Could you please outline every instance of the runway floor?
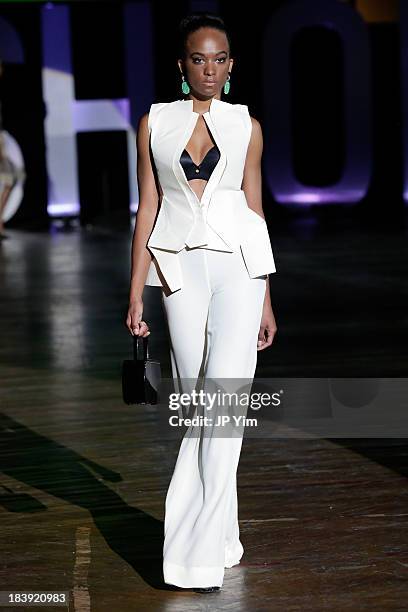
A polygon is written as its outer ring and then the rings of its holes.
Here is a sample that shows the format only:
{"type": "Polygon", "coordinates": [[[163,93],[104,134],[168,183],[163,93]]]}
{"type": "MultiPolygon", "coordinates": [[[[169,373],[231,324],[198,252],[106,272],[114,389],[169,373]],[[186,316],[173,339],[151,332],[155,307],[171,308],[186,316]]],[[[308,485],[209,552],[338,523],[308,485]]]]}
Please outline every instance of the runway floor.
{"type": "MultiPolygon", "coordinates": [[[[404,431],[400,438],[244,439],[238,473],[239,519],[245,553],[239,566],[226,570],[222,591],[209,595],[182,591],[161,582],[164,498],[178,452],[178,441],[157,438],[155,406],[127,406],[121,401],[121,360],[131,357],[131,339],[125,327],[131,234],[106,230],[31,233],[13,229],[0,245],[1,480],[0,484],[1,542],[0,591],[70,591],[70,610],[99,612],[224,610],[245,611],[406,611],[408,586],[408,452],[404,431]]],[[[257,377],[286,376],[311,377],[402,377],[406,376],[408,241],[403,232],[320,232],[312,223],[288,235],[273,233],[278,273],[271,276],[272,298],[278,329],[273,347],[259,354],[257,377]]],[[[146,317],[153,331],[149,339],[152,355],[161,360],[164,376],[170,376],[167,336],[157,288],[147,288],[144,298],[146,317]]]]}

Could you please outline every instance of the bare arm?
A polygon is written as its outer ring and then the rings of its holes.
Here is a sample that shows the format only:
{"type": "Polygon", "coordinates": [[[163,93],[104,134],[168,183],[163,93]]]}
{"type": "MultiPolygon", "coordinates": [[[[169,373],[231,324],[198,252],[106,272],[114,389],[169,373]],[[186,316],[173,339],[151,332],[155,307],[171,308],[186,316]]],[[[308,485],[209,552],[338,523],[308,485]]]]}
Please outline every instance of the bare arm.
{"type": "MultiPolygon", "coordinates": [[[[252,127],[251,137],[248,147],[243,180],[242,185],[249,207],[263,218],[265,218],[262,205],[262,173],[261,164],[263,149],[263,138],[261,125],[255,118],[251,117],[252,127]]],[[[270,291],[269,274],[266,280],[266,287],[261,327],[258,339],[258,350],[262,350],[271,344],[275,333],[277,329],[275,320],[272,309],[270,291]]]]}
{"type": "Polygon", "coordinates": [[[159,196],[157,189],[150,157],[148,123],[148,112],[140,118],[136,142],[137,146],[137,173],[139,193],[139,204],[136,216],[135,228],[132,241],[131,270],[130,292],[129,301],[132,302],[141,299],[148,271],[152,258],[146,244],[152,229],[157,212],[159,196]]]}
{"type": "Polygon", "coordinates": [[[137,153],[137,176],[139,192],[139,204],[136,216],[135,228],[132,241],[131,258],[131,271],[129,301],[129,306],[125,324],[131,334],[145,337],[150,334],[149,328],[145,321],[142,321],[143,311],[142,295],[152,257],[146,245],[154,224],[158,208],[159,195],[156,185],[155,177],[150,156],[148,121],[148,112],[140,118],[136,139],[137,153]]]}
{"type": "MultiPolygon", "coordinates": [[[[248,147],[243,180],[242,185],[249,207],[257,213],[263,218],[265,218],[262,205],[262,176],[261,163],[263,148],[263,138],[261,126],[259,122],[251,116],[252,126],[252,131],[250,141],[248,147]]],[[[269,280],[268,275],[265,299],[270,301],[269,280]]]]}
{"type": "Polygon", "coordinates": [[[251,117],[252,125],[252,131],[250,141],[248,147],[244,171],[244,175],[242,185],[249,207],[259,214],[259,215],[265,219],[262,204],[262,179],[261,162],[263,150],[263,139],[261,125],[255,118],[251,117]]]}

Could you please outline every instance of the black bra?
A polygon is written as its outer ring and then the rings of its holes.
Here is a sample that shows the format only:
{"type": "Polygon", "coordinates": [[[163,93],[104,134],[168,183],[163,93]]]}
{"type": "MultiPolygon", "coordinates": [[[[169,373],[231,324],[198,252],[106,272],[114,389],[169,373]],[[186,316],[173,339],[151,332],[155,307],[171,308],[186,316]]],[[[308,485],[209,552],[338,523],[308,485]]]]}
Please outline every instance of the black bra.
{"type": "Polygon", "coordinates": [[[180,162],[182,166],[188,181],[196,178],[208,180],[219,160],[220,154],[218,147],[215,144],[207,153],[202,161],[198,166],[194,163],[186,149],[184,149],[180,158],[180,162]]]}

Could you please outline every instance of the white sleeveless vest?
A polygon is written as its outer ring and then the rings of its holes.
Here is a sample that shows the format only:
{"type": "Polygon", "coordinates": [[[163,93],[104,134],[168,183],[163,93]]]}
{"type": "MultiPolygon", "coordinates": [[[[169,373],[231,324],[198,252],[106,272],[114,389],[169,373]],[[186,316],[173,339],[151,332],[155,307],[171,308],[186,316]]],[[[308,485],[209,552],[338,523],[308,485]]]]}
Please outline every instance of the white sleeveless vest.
{"type": "Polygon", "coordinates": [[[220,152],[220,158],[206,184],[200,201],[189,183],[179,160],[183,150],[187,146],[199,116],[193,109],[193,100],[178,100],[167,103],[151,104],[148,119],[151,148],[162,192],[162,200],[153,230],[147,242],[147,246],[153,255],[145,285],[163,286],[160,272],[172,293],[183,286],[182,272],[177,253],[186,246],[208,248],[229,252],[241,249],[249,276],[253,278],[276,271],[271,244],[265,220],[249,207],[244,192],[241,188],[247,151],[251,135],[252,125],[247,105],[229,103],[213,98],[209,110],[203,116],[220,152]]]}

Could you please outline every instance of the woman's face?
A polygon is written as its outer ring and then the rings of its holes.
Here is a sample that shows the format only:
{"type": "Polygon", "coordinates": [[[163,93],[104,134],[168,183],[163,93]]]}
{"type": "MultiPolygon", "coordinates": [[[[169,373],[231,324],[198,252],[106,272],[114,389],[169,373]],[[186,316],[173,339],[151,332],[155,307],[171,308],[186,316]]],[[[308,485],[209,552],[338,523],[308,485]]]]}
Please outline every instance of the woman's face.
{"type": "Polygon", "coordinates": [[[225,33],[214,28],[208,27],[203,27],[188,36],[186,47],[186,56],[185,61],[179,60],[178,62],[180,70],[189,84],[191,93],[200,98],[221,97],[221,90],[228,78],[228,74],[232,69],[233,61],[229,56],[229,47],[227,38],[225,33]]]}

